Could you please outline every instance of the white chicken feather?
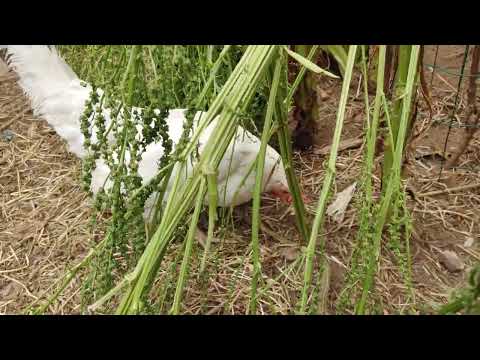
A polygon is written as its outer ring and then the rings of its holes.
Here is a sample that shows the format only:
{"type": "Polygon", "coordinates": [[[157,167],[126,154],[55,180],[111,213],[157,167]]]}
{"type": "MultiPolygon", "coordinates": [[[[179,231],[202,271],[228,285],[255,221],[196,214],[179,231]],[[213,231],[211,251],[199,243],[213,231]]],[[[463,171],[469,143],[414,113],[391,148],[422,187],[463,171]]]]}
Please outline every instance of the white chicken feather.
{"type": "MultiPolygon", "coordinates": [[[[70,151],[81,159],[87,155],[83,146],[84,137],[80,129],[80,118],[84,111],[92,90],[89,84],[85,85],[58,54],[54,47],[31,45],[23,46],[9,45],[7,49],[9,66],[15,70],[19,77],[19,84],[31,101],[34,114],[45,119],[66,142],[70,151]]],[[[255,172],[250,173],[240,188],[241,183],[256,158],[260,148],[260,140],[239,125],[235,136],[219,165],[217,181],[218,191],[218,205],[222,207],[235,206],[251,200],[255,183],[255,172]]],[[[268,145],[266,156],[263,181],[263,192],[269,192],[287,203],[291,201],[285,171],[279,154],[268,145]]],[[[164,152],[162,143],[151,143],[146,148],[139,163],[138,171],[144,184],[153,178],[158,170],[157,165],[164,152]]],[[[183,130],[183,124],[186,120],[185,109],[170,110],[166,121],[169,128],[169,135],[175,146],[178,142],[183,130]]],[[[98,159],[92,175],[91,191],[96,194],[104,185],[107,190],[113,184],[108,179],[110,170],[105,161],[98,159]]],[[[202,133],[199,139],[199,154],[203,149],[220,117],[216,117],[202,133]]],[[[156,193],[152,194],[145,204],[145,217],[153,206],[156,193]]],[[[106,127],[111,122],[110,110],[102,107],[102,113],[106,120],[106,127]]],[[[188,163],[185,178],[190,175],[194,164],[188,163]]],[[[194,129],[198,124],[202,111],[195,115],[194,129]]],[[[167,188],[167,192],[171,190],[175,176],[175,171],[167,188]]],[[[96,143],[96,129],[92,128],[92,143],[96,143]]],[[[127,151],[125,158],[127,165],[131,157],[127,151]]],[[[100,99],[103,93],[102,89],[96,89],[100,99]]],[[[109,143],[115,142],[112,134],[108,139],[109,143]]],[[[136,109],[141,115],[141,109],[136,109]]],[[[159,115],[159,109],[154,112],[159,115]]],[[[204,203],[208,203],[207,196],[204,203]]]]}

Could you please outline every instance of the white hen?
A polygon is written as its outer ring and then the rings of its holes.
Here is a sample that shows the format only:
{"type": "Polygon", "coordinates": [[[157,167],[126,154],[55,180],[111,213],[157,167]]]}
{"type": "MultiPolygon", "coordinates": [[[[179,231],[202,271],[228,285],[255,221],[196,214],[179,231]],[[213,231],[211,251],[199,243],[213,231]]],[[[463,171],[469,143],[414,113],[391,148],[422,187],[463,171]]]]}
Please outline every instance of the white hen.
{"type": "MultiPolygon", "coordinates": [[[[82,82],[56,51],[53,47],[29,45],[18,46],[8,45],[7,49],[9,66],[15,70],[19,77],[19,84],[31,101],[34,114],[45,119],[67,143],[70,151],[83,159],[86,155],[83,145],[84,137],[80,130],[80,118],[84,111],[92,89],[90,85],[82,86],[82,82]]],[[[254,171],[249,175],[239,190],[239,187],[260,149],[260,141],[256,136],[239,126],[235,137],[220,163],[218,170],[218,205],[222,207],[234,206],[247,202],[252,198],[255,181],[254,171]]],[[[291,202],[284,168],[279,154],[268,145],[263,180],[263,190],[285,202],[291,202]]],[[[145,184],[158,172],[157,164],[164,151],[162,143],[151,143],[146,149],[139,164],[139,173],[145,184]]],[[[175,145],[179,141],[186,118],[184,109],[170,110],[166,120],[169,128],[169,136],[175,145]]],[[[97,160],[96,168],[92,175],[92,190],[94,194],[104,185],[108,188],[112,182],[105,182],[110,172],[109,167],[101,160],[97,160]]],[[[202,133],[199,140],[200,154],[218,120],[218,116],[202,133]]],[[[145,205],[145,214],[149,213],[155,194],[152,195],[145,205]]],[[[110,121],[110,109],[101,109],[108,125],[110,121]]],[[[194,129],[202,113],[197,112],[194,124],[194,129]]],[[[94,128],[92,143],[97,141],[94,128]]],[[[104,92],[98,88],[97,92],[100,97],[104,92]]],[[[126,161],[129,162],[129,154],[126,154],[126,161]]],[[[190,168],[184,176],[189,176],[190,168]]],[[[166,191],[170,190],[171,182],[166,191]]],[[[113,136],[108,140],[113,142],[113,136]]]]}

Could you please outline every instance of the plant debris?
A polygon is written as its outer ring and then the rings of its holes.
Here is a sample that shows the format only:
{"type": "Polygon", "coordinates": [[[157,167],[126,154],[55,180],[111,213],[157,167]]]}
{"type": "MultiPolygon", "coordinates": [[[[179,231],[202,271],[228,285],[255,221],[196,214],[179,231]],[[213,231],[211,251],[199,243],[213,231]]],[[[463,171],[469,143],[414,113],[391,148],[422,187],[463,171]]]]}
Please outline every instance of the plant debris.
{"type": "Polygon", "coordinates": [[[354,193],[356,188],[356,181],[354,183],[336,195],[334,202],[327,208],[327,215],[332,216],[334,221],[338,223],[342,223],[345,216],[345,212],[352,199],[354,193]]]}
{"type": "Polygon", "coordinates": [[[462,271],[465,267],[465,265],[455,252],[447,250],[442,252],[441,251],[439,259],[442,265],[444,265],[447,270],[451,272],[457,272],[462,271]]]}

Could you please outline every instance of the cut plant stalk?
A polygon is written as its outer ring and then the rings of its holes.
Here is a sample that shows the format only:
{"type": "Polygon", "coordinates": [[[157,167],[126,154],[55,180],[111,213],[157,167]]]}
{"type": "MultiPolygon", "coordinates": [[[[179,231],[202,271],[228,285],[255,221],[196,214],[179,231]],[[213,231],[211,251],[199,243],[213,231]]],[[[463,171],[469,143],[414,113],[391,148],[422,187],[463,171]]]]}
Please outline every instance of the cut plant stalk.
{"type": "Polygon", "coordinates": [[[345,73],[337,116],[336,124],[326,175],[324,180],[321,194],[318,202],[315,219],[311,231],[309,243],[306,252],[306,256],[304,278],[304,283],[301,296],[300,313],[305,315],[307,308],[308,300],[313,274],[314,259],[317,240],[318,235],[323,222],[327,202],[335,172],[337,154],[344,122],[346,106],[357,48],[357,45],[351,45],[349,48],[347,64],[345,73]]]}

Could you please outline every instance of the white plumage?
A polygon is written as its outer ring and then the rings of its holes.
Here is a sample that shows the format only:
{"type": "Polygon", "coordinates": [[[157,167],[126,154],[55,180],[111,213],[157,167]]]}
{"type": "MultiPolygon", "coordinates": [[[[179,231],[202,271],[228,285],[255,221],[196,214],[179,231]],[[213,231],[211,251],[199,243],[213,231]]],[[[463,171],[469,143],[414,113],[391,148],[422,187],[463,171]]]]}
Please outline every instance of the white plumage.
{"type": "MultiPolygon", "coordinates": [[[[57,53],[55,49],[44,46],[15,46],[9,45],[6,50],[9,56],[8,63],[19,75],[19,84],[31,101],[34,114],[45,119],[67,143],[70,151],[80,158],[87,156],[83,147],[84,137],[80,130],[80,118],[84,111],[92,89],[90,85],[82,86],[82,82],[73,71],[57,53]]],[[[227,150],[218,168],[218,205],[223,207],[238,205],[247,202],[252,198],[255,181],[255,171],[251,172],[238,192],[235,203],[233,197],[260,150],[260,140],[239,125],[234,139],[227,150]]],[[[264,192],[269,192],[287,202],[291,200],[285,173],[280,155],[268,145],[263,180],[264,192]]],[[[164,151],[162,143],[153,143],[148,145],[139,164],[139,173],[145,184],[158,172],[157,164],[164,151]]],[[[176,146],[183,130],[183,124],[186,119],[184,109],[170,110],[166,120],[169,128],[169,135],[176,146]]],[[[105,188],[111,187],[112,182],[106,180],[110,172],[109,167],[101,160],[97,160],[96,168],[92,174],[92,192],[96,193],[105,183],[105,188]]],[[[218,116],[202,133],[199,140],[199,152],[201,152],[218,120],[218,116]]],[[[145,204],[145,215],[153,205],[154,193],[145,204]]],[[[102,108],[107,128],[110,121],[110,110],[102,108]]],[[[202,113],[197,112],[194,123],[194,129],[202,113]]],[[[92,142],[96,142],[96,129],[92,129],[92,142]]],[[[193,165],[189,164],[185,176],[189,176],[193,165]]],[[[102,89],[96,89],[100,99],[103,93],[102,89]]],[[[169,191],[173,181],[174,173],[167,189],[169,191]]],[[[129,154],[127,153],[125,162],[129,163],[129,154]]],[[[109,142],[113,143],[114,139],[110,134],[109,142]]]]}

